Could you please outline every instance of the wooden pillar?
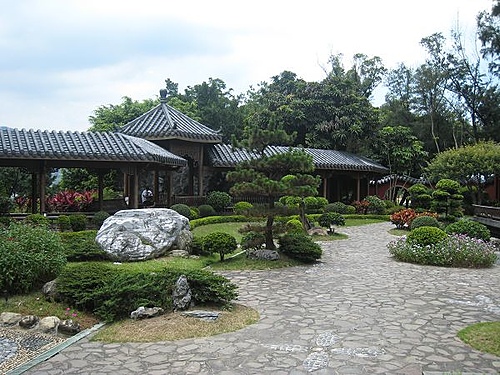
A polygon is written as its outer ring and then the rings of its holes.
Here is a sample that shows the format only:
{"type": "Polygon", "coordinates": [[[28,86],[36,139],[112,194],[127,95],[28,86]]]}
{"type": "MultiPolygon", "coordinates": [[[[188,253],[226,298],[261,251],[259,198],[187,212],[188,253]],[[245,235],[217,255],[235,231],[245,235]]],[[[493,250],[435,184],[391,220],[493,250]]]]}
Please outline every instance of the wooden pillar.
{"type": "Polygon", "coordinates": [[[153,188],[152,186],[153,192],[153,197],[155,205],[159,203],[159,197],[160,193],[159,188],[159,170],[156,166],[153,172],[153,188]]]}
{"type": "Polygon", "coordinates": [[[199,159],[198,178],[198,196],[203,196],[204,188],[203,179],[204,171],[203,167],[204,159],[203,150],[203,146],[204,145],[200,144],[199,155],[199,159]]]}
{"type": "Polygon", "coordinates": [[[356,191],[357,189],[356,196],[357,197],[356,200],[359,201],[360,201],[360,177],[359,172],[356,176],[356,191]]]}
{"type": "Polygon", "coordinates": [[[328,198],[327,195],[328,189],[327,191],[328,179],[327,175],[324,175],[323,178],[323,196],[324,198],[328,198]]]}
{"type": "Polygon", "coordinates": [[[98,209],[99,211],[103,211],[103,173],[100,169],[98,172],[98,209]]]}
{"type": "Polygon", "coordinates": [[[38,175],[36,172],[32,172],[31,175],[31,198],[32,196],[31,203],[31,213],[33,214],[37,213],[37,209],[38,187],[38,175]]]}
{"type": "Polygon", "coordinates": [[[139,206],[139,178],[137,166],[132,169],[134,173],[131,177],[130,201],[132,209],[133,208],[138,208],[139,206]]]}
{"type": "Polygon", "coordinates": [[[39,177],[40,207],[40,213],[42,213],[46,212],[46,204],[45,200],[46,190],[46,179],[45,168],[45,164],[43,161],[40,165],[39,173],[39,177]]]}

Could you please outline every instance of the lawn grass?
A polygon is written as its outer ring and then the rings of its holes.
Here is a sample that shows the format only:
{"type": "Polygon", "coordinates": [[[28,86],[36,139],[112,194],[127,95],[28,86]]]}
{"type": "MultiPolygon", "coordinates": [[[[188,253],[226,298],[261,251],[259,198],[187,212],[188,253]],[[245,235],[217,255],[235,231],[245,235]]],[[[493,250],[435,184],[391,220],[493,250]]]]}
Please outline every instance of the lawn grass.
{"type": "Polygon", "coordinates": [[[192,230],[193,235],[197,237],[201,237],[214,232],[224,232],[229,234],[236,238],[237,242],[239,243],[241,242],[242,234],[237,231],[247,223],[239,222],[230,222],[228,223],[222,223],[210,224],[199,226],[193,229],[192,230]]]}
{"type": "MultiPolygon", "coordinates": [[[[195,318],[182,316],[180,312],[171,312],[161,316],[145,320],[123,320],[104,327],[97,334],[92,337],[91,341],[101,341],[110,343],[123,342],[148,342],[169,341],[192,338],[212,336],[223,333],[235,331],[243,328],[258,321],[259,315],[257,311],[251,308],[242,305],[234,304],[230,310],[222,310],[211,307],[206,310],[212,311],[219,311],[220,315],[218,319],[214,321],[208,322],[195,318]]],[[[203,306],[200,309],[204,310],[203,306]]]]}
{"type": "Polygon", "coordinates": [[[463,342],[480,351],[500,356],[500,322],[485,322],[474,324],[463,329],[458,332],[458,336],[463,342]]]}

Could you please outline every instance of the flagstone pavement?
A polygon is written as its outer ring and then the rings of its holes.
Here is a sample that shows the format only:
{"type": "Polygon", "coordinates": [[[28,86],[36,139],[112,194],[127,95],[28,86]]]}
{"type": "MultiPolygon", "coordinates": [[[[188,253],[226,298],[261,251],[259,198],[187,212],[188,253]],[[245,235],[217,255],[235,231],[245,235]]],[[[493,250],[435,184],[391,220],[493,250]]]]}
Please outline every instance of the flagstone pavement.
{"type": "Polygon", "coordinates": [[[349,235],[349,239],[324,243],[322,262],[314,265],[276,270],[225,272],[239,287],[239,302],[260,311],[260,321],[239,331],[205,338],[183,340],[172,342],[108,344],[82,339],[46,361],[28,370],[27,374],[215,374],[221,375],[254,374],[433,374],[500,373],[500,357],[475,351],[456,337],[457,331],[473,323],[500,320],[500,265],[487,269],[454,269],[415,265],[397,262],[389,256],[386,244],[396,238],[387,231],[393,227],[389,222],[358,227],[340,228],[339,231],[349,235]]]}

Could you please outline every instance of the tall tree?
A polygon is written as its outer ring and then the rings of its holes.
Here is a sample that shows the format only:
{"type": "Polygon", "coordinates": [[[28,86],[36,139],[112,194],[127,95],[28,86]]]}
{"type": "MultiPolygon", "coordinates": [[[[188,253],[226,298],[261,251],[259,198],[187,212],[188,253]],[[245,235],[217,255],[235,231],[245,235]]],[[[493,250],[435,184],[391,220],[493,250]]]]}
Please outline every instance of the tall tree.
{"type": "Polygon", "coordinates": [[[284,195],[295,195],[299,196],[310,195],[317,195],[317,188],[320,183],[319,177],[314,177],[309,174],[314,171],[314,164],[310,155],[301,150],[291,149],[287,152],[268,156],[264,151],[267,145],[273,140],[279,142],[279,137],[288,142],[289,136],[281,129],[268,130],[266,129],[256,128],[246,140],[246,148],[251,152],[256,152],[256,158],[240,163],[235,170],[228,173],[227,178],[233,185],[229,192],[235,196],[256,196],[264,198],[267,202],[266,217],[267,217],[265,234],[266,240],[266,249],[275,249],[273,230],[274,219],[277,213],[274,206],[274,202],[284,195]]]}
{"type": "Polygon", "coordinates": [[[486,181],[492,176],[500,174],[500,144],[489,142],[479,142],[475,144],[445,151],[436,155],[429,164],[427,168],[430,178],[436,181],[445,178],[451,179],[459,182],[468,188],[469,192],[473,199],[473,203],[481,204],[486,181]]]}
{"type": "Polygon", "coordinates": [[[140,102],[131,99],[130,97],[124,96],[121,103],[117,105],[110,104],[108,105],[102,105],[95,110],[93,115],[89,116],[89,121],[92,126],[88,129],[91,131],[115,131],[129,122],[151,109],[159,103],[158,99],[147,99],[140,102]]]}
{"type": "Polygon", "coordinates": [[[497,0],[494,4],[490,14],[486,11],[480,13],[477,18],[479,33],[479,38],[483,46],[482,51],[483,57],[490,59],[489,67],[491,72],[500,77],[500,0],[497,0]]]}

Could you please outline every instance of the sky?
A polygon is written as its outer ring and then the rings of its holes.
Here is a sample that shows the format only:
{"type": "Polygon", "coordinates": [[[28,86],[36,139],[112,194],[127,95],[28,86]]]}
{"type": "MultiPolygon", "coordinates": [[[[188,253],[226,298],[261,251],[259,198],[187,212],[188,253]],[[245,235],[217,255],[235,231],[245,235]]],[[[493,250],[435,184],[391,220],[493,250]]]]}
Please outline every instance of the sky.
{"type": "MultiPolygon", "coordinates": [[[[130,1],[126,0],[0,0],[0,126],[29,129],[83,131],[91,127],[88,119],[99,106],[120,104],[124,95],[138,101],[157,97],[167,78],[179,84],[179,91],[212,79],[220,79],[237,95],[287,70],[307,81],[319,81],[324,78],[329,56],[342,53],[348,68],[355,53],[362,53],[370,57],[379,56],[387,68],[394,68],[400,63],[415,67],[425,60],[425,52],[419,42],[424,37],[440,31],[447,37],[458,24],[464,35],[474,35],[476,15],[482,10],[490,11],[493,0],[427,0],[413,1],[391,0],[311,0],[307,1],[259,0],[248,1],[204,0],[161,1],[155,0],[130,1]]],[[[374,105],[383,97],[375,95],[374,105]]]]}

